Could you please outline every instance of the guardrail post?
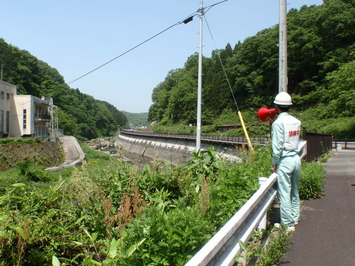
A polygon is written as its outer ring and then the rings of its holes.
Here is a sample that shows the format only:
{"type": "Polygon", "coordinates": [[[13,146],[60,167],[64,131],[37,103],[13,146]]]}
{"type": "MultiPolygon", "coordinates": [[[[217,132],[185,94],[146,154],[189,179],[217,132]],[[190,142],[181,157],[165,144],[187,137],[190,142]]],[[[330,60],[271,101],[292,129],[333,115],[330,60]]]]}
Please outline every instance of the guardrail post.
{"type": "MultiPolygon", "coordinates": [[[[267,220],[267,213],[265,213],[265,214],[261,220],[259,226],[258,224],[258,229],[259,231],[263,230],[266,230],[267,220]]],[[[266,177],[261,177],[258,179],[259,183],[260,186],[268,180],[268,178],[266,177]]]]}

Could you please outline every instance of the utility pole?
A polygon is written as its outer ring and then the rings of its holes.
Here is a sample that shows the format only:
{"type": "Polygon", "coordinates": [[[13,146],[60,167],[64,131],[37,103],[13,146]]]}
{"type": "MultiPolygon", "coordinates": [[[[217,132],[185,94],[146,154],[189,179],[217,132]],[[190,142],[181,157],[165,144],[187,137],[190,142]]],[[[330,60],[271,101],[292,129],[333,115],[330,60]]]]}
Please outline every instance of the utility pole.
{"type": "Polygon", "coordinates": [[[288,79],[287,74],[287,65],[288,67],[287,60],[287,5],[286,0],[279,0],[279,8],[280,12],[279,17],[280,17],[279,22],[279,92],[283,92],[281,91],[287,92],[288,79]]]}
{"type": "Polygon", "coordinates": [[[198,83],[197,104],[197,119],[196,140],[196,152],[199,152],[201,147],[201,113],[202,93],[202,56],[203,36],[202,37],[203,29],[203,17],[204,13],[203,4],[203,0],[200,0],[200,10],[199,8],[200,16],[200,40],[199,51],[198,72],[198,83]]]}

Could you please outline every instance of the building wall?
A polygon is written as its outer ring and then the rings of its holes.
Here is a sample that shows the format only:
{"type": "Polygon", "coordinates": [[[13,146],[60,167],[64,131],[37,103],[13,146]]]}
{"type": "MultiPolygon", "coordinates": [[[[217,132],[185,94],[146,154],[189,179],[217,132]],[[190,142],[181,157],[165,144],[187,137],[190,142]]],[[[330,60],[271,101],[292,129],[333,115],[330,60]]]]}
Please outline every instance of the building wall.
{"type": "Polygon", "coordinates": [[[30,95],[15,95],[14,98],[14,107],[12,110],[12,112],[16,118],[13,122],[13,128],[11,136],[14,137],[28,136],[39,137],[49,137],[48,127],[50,120],[49,110],[49,105],[47,101],[30,95]]]}
{"type": "MultiPolygon", "coordinates": [[[[51,119],[51,114],[53,117],[53,109],[58,107],[53,105],[52,99],[39,98],[31,95],[17,95],[17,87],[9,83],[0,80],[0,138],[5,137],[21,137],[26,136],[37,137],[50,137],[49,130],[51,119]]],[[[55,120],[57,122],[57,115],[55,120]]]]}
{"type": "Polygon", "coordinates": [[[13,120],[11,112],[12,107],[14,103],[14,97],[17,93],[17,89],[15,85],[2,81],[0,81],[0,139],[5,133],[5,135],[9,135],[11,130],[11,125],[13,120]]]}
{"type": "Polygon", "coordinates": [[[11,133],[11,137],[20,137],[25,135],[29,136],[34,134],[34,123],[33,125],[34,117],[34,102],[33,100],[34,96],[28,95],[14,95],[14,105],[12,109],[13,118],[15,118],[11,120],[13,121],[11,133]]]}

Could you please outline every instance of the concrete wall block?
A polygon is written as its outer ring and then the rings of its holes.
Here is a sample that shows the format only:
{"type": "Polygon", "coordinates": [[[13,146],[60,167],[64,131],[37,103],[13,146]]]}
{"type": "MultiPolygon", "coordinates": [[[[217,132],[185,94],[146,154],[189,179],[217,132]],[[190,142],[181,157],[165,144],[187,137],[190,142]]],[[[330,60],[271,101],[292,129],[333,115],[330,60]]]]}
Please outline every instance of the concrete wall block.
{"type": "MultiPolygon", "coordinates": [[[[192,155],[195,150],[195,140],[185,140],[173,139],[157,138],[153,138],[138,136],[134,136],[118,135],[116,140],[116,144],[122,146],[124,150],[126,150],[132,153],[138,154],[147,158],[152,159],[158,158],[164,160],[171,162],[183,163],[187,161],[192,155]],[[131,145],[127,145],[128,142],[131,145]]],[[[233,147],[224,145],[214,145],[215,149],[219,152],[221,157],[226,159],[230,161],[239,163],[241,160],[236,153],[236,149],[233,147]]],[[[209,143],[201,143],[201,149],[205,150],[209,149],[210,145],[209,143]]]]}

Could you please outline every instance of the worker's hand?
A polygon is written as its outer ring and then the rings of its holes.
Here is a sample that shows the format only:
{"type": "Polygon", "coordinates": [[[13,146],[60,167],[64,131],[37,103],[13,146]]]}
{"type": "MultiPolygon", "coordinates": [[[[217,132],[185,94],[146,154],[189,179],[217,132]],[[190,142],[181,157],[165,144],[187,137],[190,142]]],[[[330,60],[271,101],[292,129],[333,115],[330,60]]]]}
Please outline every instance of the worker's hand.
{"type": "Polygon", "coordinates": [[[270,167],[270,171],[273,173],[276,172],[277,166],[276,164],[273,164],[271,168],[270,167]]]}

